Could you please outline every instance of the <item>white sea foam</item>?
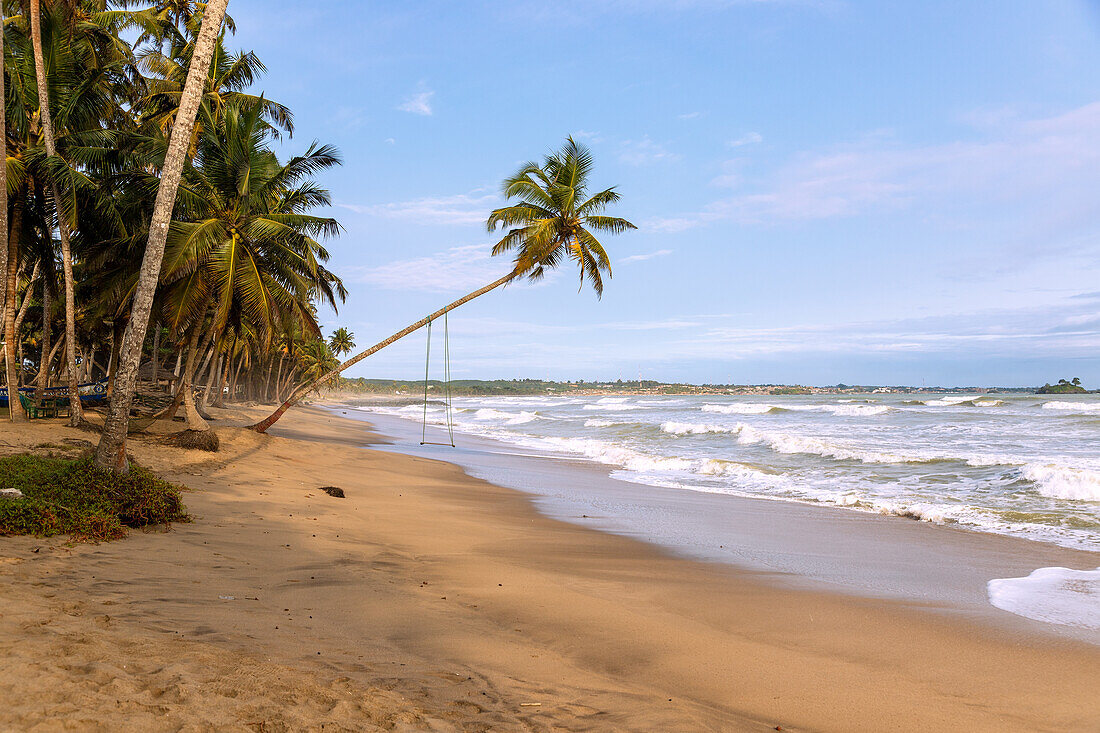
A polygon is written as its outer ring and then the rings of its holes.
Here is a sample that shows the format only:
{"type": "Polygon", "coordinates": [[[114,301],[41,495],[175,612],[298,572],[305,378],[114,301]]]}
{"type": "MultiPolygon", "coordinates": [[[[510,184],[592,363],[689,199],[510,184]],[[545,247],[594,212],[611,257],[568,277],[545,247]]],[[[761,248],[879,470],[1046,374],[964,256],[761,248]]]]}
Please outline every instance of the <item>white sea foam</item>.
{"type": "Polygon", "coordinates": [[[1089,501],[1100,501],[1100,471],[1060,466],[1049,464],[1045,465],[1031,463],[1023,467],[1022,474],[1028,480],[1036,484],[1038,490],[1042,495],[1053,498],[1089,501]]]}
{"type": "Polygon", "coordinates": [[[892,411],[892,407],[885,405],[851,404],[853,405],[822,405],[823,411],[829,412],[835,415],[844,416],[870,416],[883,414],[892,411]]]}
{"type": "Polygon", "coordinates": [[[1081,402],[1059,401],[1052,401],[1041,404],[1043,409],[1065,411],[1092,413],[1100,412],[1100,402],[1081,402]]]}
{"type": "Polygon", "coordinates": [[[1077,570],[1060,567],[1047,567],[1036,570],[1026,577],[989,580],[987,588],[990,603],[997,608],[1022,616],[1048,623],[1076,626],[1088,629],[1100,629],[1100,568],[1093,570],[1077,570]]]}
{"type": "Polygon", "coordinates": [[[755,414],[765,414],[773,410],[780,409],[775,405],[763,403],[733,403],[720,405],[710,404],[705,404],[700,408],[704,412],[723,414],[742,414],[746,415],[755,414]]]}
{"type": "Polygon", "coordinates": [[[609,427],[633,424],[627,421],[602,419],[600,418],[593,418],[591,419],[587,419],[584,423],[584,427],[609,427]]]}
{"type": "Polygon", "coordinates": [[[534,412],[528,411],[522,411],[518,413],[512,413],[503,411],[499,411],[491,408],[478,409],[474,414],[474,418],[478,420],[495,420],[504,421],[505,424],[512,425],[524,424],[532,421],[538,419],[538,415],[534,412]]]}
{"type": "Polygon", "coordinates": [[[966,403],[972,403],[976,400],[981,399],[981,395],[956,395],[952,396],[947,396],[940,398],[922,401],[922,404],[929,406],[957,406],[966,403]]]}
{"type": "Polygon", "coordinates": [[[690,471],[698,462],[689,459],[674,457],[666,457],[649,455],[605,441],[582,438],[564,438],[553,437],[545,439],[546,443],[561,450],[579,454],[602,463],[619,466],[632,471],[690,471]]]}
{"type": "MultiPolygon", "coordinates": [[[[659,486],[838,506],[1024,537],[1089,550],[1100,550],[1100,424],[1090,419],[1100,407],[1100,400],[1000,399],[991,395],[929,395],[831,399],[805,396],[731,399],[719,397],[653,397],[464,397],[455,399],[455,429],[530,449],[587,458],[609,465],[617,478],[659,486]],[[1055,432],[1049,420],[1060,414],[1067,417],[1055,432]],[[928,407],[913,397],[939,404],[928,407]]],[[[416,421],[418,434],[423,405],[410,400],[360,408],[416,421]]],[[[443,404],[433,399],[428,406],[427,423],[442,426],[448,417],[443,404]]]]}
{"type": "Polygon", "coordinates": [[[715,433],[728,433],[737,429],[715,425],[675,422],[670,421],[661,424],[661,428],[662,432],[678,435],[715,433]]]}

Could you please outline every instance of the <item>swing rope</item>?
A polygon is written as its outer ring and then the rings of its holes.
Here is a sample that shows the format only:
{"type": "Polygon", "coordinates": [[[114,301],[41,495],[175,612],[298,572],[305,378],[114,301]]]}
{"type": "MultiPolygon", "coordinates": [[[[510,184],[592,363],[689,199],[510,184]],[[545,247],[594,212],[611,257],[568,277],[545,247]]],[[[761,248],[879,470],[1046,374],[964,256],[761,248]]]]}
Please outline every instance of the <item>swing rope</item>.
{"type": "Polygon", "coordinates": [[[444,311],[444,385],[446,421],[449,443],[426,441],[427,411],[428,401],[432,322],[429,318],[427,325],[427,336],[422,427],[422,436],[421,445],[435,445],[455,447],[453,432],[452,403],[449,346],[449,331],[448,312],[444,311]]]}

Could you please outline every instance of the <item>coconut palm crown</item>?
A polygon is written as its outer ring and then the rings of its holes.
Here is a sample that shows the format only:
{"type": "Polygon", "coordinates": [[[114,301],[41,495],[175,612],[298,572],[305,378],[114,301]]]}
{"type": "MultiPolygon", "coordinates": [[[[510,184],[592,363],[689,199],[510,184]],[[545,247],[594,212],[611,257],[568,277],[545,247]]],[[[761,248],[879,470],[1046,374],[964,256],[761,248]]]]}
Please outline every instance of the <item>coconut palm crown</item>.
{"type": "Polygon", "coordinates": [[[569,137],[561,149],[546,156],[543,163],[528,162],[502,183],[503,197],[519,202],[492,211],[486,223],[490,232],[502,227],[511,229],[492,249],[493,256],[514,252],[515,274],[537,281],[567,258],[578,265],[581,287],[587,278],[598,297],[602,297],[604,276],[612,276],[609,257],[593,231],[617,234],[637,227],[626,219],[603,215],[604,209],[621,198],[613,186],[589,196],[588,188],[593,159],[590,151],[569,137]]]}

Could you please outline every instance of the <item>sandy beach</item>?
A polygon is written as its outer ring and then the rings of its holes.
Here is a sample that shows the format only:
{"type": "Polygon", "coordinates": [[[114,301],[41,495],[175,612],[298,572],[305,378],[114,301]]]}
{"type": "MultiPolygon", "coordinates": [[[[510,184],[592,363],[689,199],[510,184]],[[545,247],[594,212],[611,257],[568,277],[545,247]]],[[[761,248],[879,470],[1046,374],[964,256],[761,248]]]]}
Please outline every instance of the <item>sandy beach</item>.
{"type": "MultiPolygon", "coordinates": [[[[1100,722],[1100,701],[1095,694],[1100,648],[1076,641],[996,628],[910,604],[780,587],[754,572],[679,558],[648,544],[547,518],[521,493],[477,480],[446,463],[360,448],[371,437],[362,424],[311,409],[293,411],[266,437],[235,427],[263,409],[214,411],[223,448],[218,454],[190,452],[138,439],[129,448],[139,462],[189,489],[184,498],[196,521],[98,546],[24,537],[0,539],[0,696],[0,730],[671,730],[978,731],[1094,729],[1100,722]],[[342,500],[319,490],[331,484],[347,492],[342,500]]],[[[0,450],[9,453],[32,449],[75,455],[93,435],[34,423],[0,430],[0,450]]]]}

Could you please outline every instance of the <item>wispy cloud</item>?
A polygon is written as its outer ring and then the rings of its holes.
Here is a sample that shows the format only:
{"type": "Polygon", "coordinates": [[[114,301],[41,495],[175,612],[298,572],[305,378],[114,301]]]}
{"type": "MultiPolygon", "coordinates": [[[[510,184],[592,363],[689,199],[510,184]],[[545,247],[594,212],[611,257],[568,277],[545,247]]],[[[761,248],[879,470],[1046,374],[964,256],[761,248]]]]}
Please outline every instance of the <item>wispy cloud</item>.
{"type": "Polygon", "coordinates": [[[619,159],[623,162],[631,165],[642,166],[658,162],[673,162],[679,160],[681,156],[668,150],[665,146],[652,140],[647,136],[637,140],[625,140],[620,143],[619,159]]]}
{"type": "Polygon", "coordinates": [[[429,116],[433,115],[432,99],[435,93],[433,90],[423,89],[407,97],[402,103],[397,106],[398,110],[423,116],[429,116]]]}
{"type": "Polygon", "coordinates": [[[342,203],[337,205],[360,214],[396,219],[407,219],[424,224],[467,224],[484,223],[490,210],[499,202],[499,197],[494,194],[483,194],[477,191],[466,194],[422,198],[399,202],[365,205],[342,203]]]}
{"type": "Polygon", "coordinates": [[[886,136],[874,135],[822,152],[802,152],[777,169],[753,181],[742,181],[739,194],[715,201],[697,211],[655,220],[650,227],[674,232],[720,220],[732,220],[746,225],[825,219],[920,208],[946,218],[954,214],[972,224],[986,211],[1003,211],[1005,204],[1014,204],[1015,219],[1034,217],[1029,223],[1039,232],[1046,225],[1080,225],[1097,219],[1100,201],[1090,193],[1100,187],[1100,101],[1051,117],[1029,120],[1010,119],[988,130],[985,139],[934,145],[903,145],[886,136]]]}
{"type": "Polygon", "coordinates": [[[572,135],[574,139],[586,141],[590,143],[595,144],[602,142],[603,138],[598,132],[583,130],[577,130],[572,135]]]}
{"type": "Polygon", "coordinates": [[[749,132],[727,143],[728,147],[741,147],[746,145],[757,144],[763,141],[763,138],[761,134],[757,132],[749,132]]]}
{"type": "Polygon", "coordinates": [[[989,358],[1050,354],[1068,358],[1093,355],[1100,340],[1100,313],[1080,311],[1077,303],[1022,308],[979,310],[918,318],[819,324],[804,324],[780,327],[711,326],[692,333],[674,343],[676,352],[685,358],[742,359],[781,354],[811,353],[878,354],[951,354],[955,356],[978,355],[989,358]]]}
{"type": "Polygon", "coordinates": [[[677,118],[681,120],[689,120],[698,118],[702,114],[696,110],[692,112],[684,113],[677,115],[677,118]]]}
{"type": "Polygon", "coordinates": [[[478,244],[453,247],[432,255],[397,261],[374,267],[348,267],[347,281],[365,283],[392,290],[411,290],[437,292],[449,292],[468,291],[487,284],[505,274],[513,264],[507,257],[491,258],[491,244],[478,244]]]}
{"type": "Polygon", "coordinates": [[[648,253],[628,256],[618,260],[619,264],[644,261],[671,254],[673,250],[665,249],[660,250],[648,253]]]}

